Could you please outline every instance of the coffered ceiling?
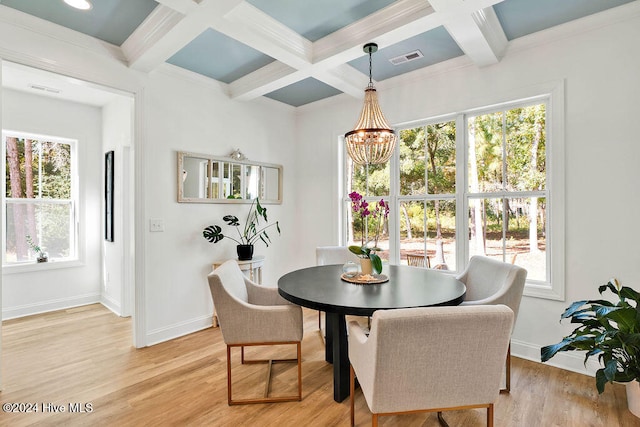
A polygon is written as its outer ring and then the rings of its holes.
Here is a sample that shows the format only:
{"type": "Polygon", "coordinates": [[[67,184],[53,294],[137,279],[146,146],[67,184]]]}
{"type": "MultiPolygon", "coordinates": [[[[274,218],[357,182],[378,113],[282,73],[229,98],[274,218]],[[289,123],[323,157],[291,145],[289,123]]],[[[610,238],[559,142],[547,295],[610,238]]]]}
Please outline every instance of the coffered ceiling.
{"type": "Polygon", "coordinates": [[[223,82],[231,99],[247,100],[265,96],[293,106],[300,106],[342,93],[361,98],[368,79],[369,58],[361,50],[366,42],[377,42],[381,49],[373,55],[373,79],[382,81],[464,55],[480,68],[501,61],[509,41],[627,3],[631,0],[266,0],[92,0],[93,8],[87,11],[73,9],[61,0],[0,0],[0,14],[19,11],[36,27],[42,19],[117,46],[129,67],[148,73],[166,63],[223,82]]]}

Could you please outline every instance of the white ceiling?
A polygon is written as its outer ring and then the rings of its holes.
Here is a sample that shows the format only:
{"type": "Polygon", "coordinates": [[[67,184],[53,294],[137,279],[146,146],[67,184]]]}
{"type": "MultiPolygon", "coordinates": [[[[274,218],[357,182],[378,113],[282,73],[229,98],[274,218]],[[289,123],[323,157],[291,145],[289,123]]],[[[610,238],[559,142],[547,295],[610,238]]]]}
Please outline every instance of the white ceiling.
{"type": "MultiPolygon", "coordinates": [[[[376,42],[381,48],[373,57],[373,79],[383,81],[465,55],[478,68],[500,62],[512,40],[628,3],[633,0],[278,0],[92,0],[94,7],[87,12],[72,9],[60,0],[0,0],[0,18],[19,20],[22,25],[42,30],[52,22],[79,37],[94,37],[109,43],[122,54],[127,66],[146,73],[168,64],[221,81],[231,99],[246,100],[265,96],[293,106],[299,106],[342,93],[361,98],[368,79],[369,62],[361,47],[368,42],[376,42]],[[394,66],[389,62],[392,58],[418,50],[423,57],[394,66]]],[[[59,84],[46,79],[36,82],[32,73],[9,68],[3,84],[23,88],[33,82],[41,86],[61,87],[73,97],[74,89],[85,85],[64,79],[59,84]],[[28,74],[22,77],[11,74],[15,72],[28,74]]]]}
{"type": "Polygon", "coordinates": [[[2,86],[10,89],[84,104],[101,107],[113,101],[118,94],[105,88],[88,82],[65,76],[6,61],[2,61],[2,86]]]}

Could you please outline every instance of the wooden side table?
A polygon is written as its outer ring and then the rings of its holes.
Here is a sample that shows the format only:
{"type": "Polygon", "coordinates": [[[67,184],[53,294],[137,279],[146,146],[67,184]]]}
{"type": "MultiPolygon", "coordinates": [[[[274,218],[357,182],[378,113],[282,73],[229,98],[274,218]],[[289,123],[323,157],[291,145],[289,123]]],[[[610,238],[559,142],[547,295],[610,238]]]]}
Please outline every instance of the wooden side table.
{"type": "MultiPolygon", "coordinates": [[[[256,255],[250,260],[239,260],[235,259],[240,269],[250,280],[259,284],[262,284],[262,268],[266,257],[262,255],[256,255]]],[[[228,259],[214,261],[212,264],[212,271],[228,260],[228,259]]],[[[213,323],[212,321],[213,327],[218,327],[218,320],[215,312],[215,308],[214,306],[213,323]]]]}

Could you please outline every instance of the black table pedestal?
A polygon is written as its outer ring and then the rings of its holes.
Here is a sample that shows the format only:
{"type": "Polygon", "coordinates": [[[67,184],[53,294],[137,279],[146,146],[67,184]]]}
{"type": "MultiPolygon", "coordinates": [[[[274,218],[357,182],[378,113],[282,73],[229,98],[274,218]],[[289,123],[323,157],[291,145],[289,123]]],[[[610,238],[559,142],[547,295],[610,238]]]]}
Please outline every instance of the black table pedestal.
{"type": "Polygon", "coordinates": [[[348,397],[350,393],[349,386],[349,369],[348,348],[345,315],[335,313],[327,312],[326,317],[325,359],[328,362],[333,364],[334,388],[334,401],[341,402],[348,397]]]}
{"type": "Polygon", "coordinates": [[[278,291],[282,297],[293,303],[326,313],[326,343],[325,357],[326,361],[333,364],[334,392],[334,401],[341,402],[349,396],[349,366],[346,315],[371,316],[377,310],[459,304],[463,301],[466,289],[465,285],[453,276],[434,270],[404,266],[389,265],[384,272],[390,280],[386,283],[365,285],[348,283],[341,279],[342,265],[337,264],[304,268],[288,273],[278,280],[278,291]]]}

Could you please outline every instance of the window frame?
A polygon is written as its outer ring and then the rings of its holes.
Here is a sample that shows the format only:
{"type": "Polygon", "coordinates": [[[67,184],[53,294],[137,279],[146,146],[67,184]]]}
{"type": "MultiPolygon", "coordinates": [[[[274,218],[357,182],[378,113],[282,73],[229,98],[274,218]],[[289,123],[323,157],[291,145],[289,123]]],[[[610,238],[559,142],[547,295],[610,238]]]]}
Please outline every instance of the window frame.
{"type": "MultiPolygon", "coordinates": [[[[399,264],[400,227],[398,215],[400,202],[412,200],[425,201],[437,199],[456,199],[456,265],[458,275],[468,266],[470,250],[466,232],[469,222],[469,200],[482,198],[527,197],[545,197],[547,202],[546,241],[546,281],[527,279],[523,295],[540,298],[565,301],[565,203],[564,104],[564,81],[557,81],[515,91],[499,100],[483,106],[466,109],[462,111],[399,124],[394,126],[397,131],[452,120],[456,121],[456,194],[432,194],[400,196],[399,149],[394,150],[390,166],[389,198],[392,207],[389,219],[389,239],[390,263],[399,264]],[[498,192],[470,194],[468,183],[468,137],[467,126],[469,117],[533,105],[545,102],[546,108],[546,144],[545,148],[546,184],[544,190],[517,192],[502,190],[498,192]]],[[[341,162],[342,178],[342,193],[340,211],[341,225],[340,236],[342,245],[346,244],[349,224],[347,224],[349,203],[347,183],[348,159],[342,138],[340,139],[342,150],[341,162]]],[[[371,196],[366,200],[375,201],[380,198],[371,196]]]]}
{"type": "Polygon", "coordinates": [[[1,211],[3,232],[2,236],[2,267],[5,274],[63,268],[81,265],[79,242],[79,210],[78,171],[79,167],[78,160],[78,140],[71,138],[2,129],[2,143],[1,152],[3,160],[1,182],[3,190],[1,211]],[[70,256],[63,259],[51,259],[44,263],[38,263],[34,261],[15,263],[7,263],[6,252],[7,202],[11,200],[20,200],[6,197],[6,137],[13,137],[66,144],[70,146],[70,156],[71,166],[70,170],[71,186],[71,199],[35,199],[25,202],[37,204],[43,203],[60,204],[70,204],[69,232],[70,236],[70,256]]]}

